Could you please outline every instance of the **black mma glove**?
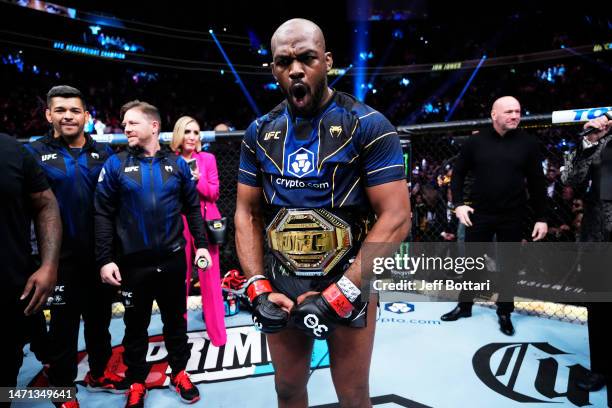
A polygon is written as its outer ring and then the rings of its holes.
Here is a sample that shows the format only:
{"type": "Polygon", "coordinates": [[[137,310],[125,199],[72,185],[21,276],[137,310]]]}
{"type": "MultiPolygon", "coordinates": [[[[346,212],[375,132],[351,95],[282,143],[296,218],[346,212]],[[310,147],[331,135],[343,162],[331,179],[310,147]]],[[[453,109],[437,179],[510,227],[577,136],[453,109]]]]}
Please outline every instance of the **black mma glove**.
{"type": "Polygon", "coordinates": [[[252,318],[255,325],[258,329],[265,333],[275,333],[283,329],[287,325],[289,318],[289,314],[280,307],[268,299],[269,294],[274,292],[269,280],[262,275],[255,275],[248,280],[246,286],[246,292],[251,303],[252,307],[252,318]]]}
{"type": "Polygon", "coordinates": [[[338,325],[348,325],[350,322],[349,318],[355,308],[353,303],[359,300],[360,290],[347,278],[343,276],[337,283],[333,283],[319,294],[307,297],[303,302],[295,307],[292,311],[292,317],[297,328],[301,330],[308,336],[320,340],[327,339],[338,325]]]}

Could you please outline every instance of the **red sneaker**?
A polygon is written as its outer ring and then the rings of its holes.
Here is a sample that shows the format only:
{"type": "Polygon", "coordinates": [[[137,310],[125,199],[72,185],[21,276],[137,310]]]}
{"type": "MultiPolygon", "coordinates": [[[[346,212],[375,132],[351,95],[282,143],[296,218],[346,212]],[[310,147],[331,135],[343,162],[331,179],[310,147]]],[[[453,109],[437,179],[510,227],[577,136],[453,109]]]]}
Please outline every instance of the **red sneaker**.
{"type": "Polygon", "coordinates": [[[103,375],[97,378],[94,378],[89,371],[84,380],[87,389],[92,392],[125,393],[128,389],[128,384],[126,383],[124,378],[108,370],[105,370],[103,375]]]}
{"type": "Polygon", "coordinates": [[[188,374],[184,369],[175,375],[171,375],[170,380],[170,388],[177,392],[183,402],[190,404],[194,403],[200,400],[200,396],[199,392],[197,388],[191,381],[188,374]]]}
{"type": "Polygon", "coordinates": [[[242,289],[246,281],[247,280],[245,276],[241,274],[238,270],[234,269],[227,272],[224,276],[222,280],[222,288],[227,289],[231,291],[238,291],[242,289]]]}
{"type": "Polygon", "coordinates": [[[143,383],[133,383],[130,387],[126,394],[128,395],[127,402],[124,408],[144,408],[144,402],[146,395],[147,391],[143,383]]]}
{"type": "Polygon", "coordinates": [[[71,400],[73,401],[61,402],[54,402],[54,405],[58,408],[80,408],[80,406],[77,400],[71,400]]]}

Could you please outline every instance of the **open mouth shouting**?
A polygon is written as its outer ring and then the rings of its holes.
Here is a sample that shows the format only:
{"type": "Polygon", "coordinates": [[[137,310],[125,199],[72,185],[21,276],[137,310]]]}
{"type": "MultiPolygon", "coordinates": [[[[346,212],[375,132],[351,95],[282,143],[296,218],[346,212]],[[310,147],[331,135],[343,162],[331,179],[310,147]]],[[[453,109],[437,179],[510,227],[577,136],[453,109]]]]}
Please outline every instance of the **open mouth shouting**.
{"type": "Polygon", "coordinates": [[[292,84],[290,88],[290,95],[293,103],[295,107],[299,109],[303,109],[307,106],[310,101],[310,90],[308,86],[302,82],[297,82],[292,84]]]}

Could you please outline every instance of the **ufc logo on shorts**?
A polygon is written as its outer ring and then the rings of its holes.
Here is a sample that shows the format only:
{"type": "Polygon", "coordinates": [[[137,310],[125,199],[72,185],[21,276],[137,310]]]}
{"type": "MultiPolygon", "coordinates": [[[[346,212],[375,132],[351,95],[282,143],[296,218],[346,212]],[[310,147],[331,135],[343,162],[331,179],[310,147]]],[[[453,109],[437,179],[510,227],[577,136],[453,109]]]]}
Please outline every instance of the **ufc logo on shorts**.
{"type": "Polygon", "coordinates": [[[321,325],[319,324],[319,320],[317,316],[313,314],[309,314],[304,317],[304,324],[307,328],[311,329],[313,333],[316,337],[321,337],[322,333],[328,331],[328,327],[325,325],[321,325]]]}
{"type": "Polygon", "coordinates": [[[135,172],[139,170],[139,167],[137,166],[126,166],[124,170],[125,173],[135,172]]]}
{"type": "Polygon", "coordinates": [[[60,306],[65,304],[66,302],[63,294],[65,291],[65,286],[63,285],[56,285],[54,289],[54,293],[50,296],[48,297],[47,302],[47,306],[60,306]]]}
{"type": "Polygon", "coordinates": [[[133,307],[133,292],[129,291],[120,291],[124,307],[126,308],[131,307],[133,307]]]}
{"type": "Polygon", "coordinates": [[[57,154],[55,153],[51,154],[48,154],[42,155],[41,159],[43,162],[48,160],[57,159],[57,154]]]}

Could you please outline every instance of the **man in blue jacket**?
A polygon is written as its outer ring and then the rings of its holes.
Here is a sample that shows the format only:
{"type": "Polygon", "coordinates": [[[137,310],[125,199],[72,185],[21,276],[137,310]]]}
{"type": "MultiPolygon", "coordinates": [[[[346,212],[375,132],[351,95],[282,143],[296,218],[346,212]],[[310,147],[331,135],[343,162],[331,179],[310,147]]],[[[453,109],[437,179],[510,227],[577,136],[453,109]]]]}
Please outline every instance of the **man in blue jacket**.
{"type": "Polygon", "coordinates": [[[51,88],[47,95],[46,117],[51,126],[49,134],[27,146],[42,168],[59,203],[63,228],[63,235],[57,285],[51,300],[51,316],[48,351],[49,381],[54,386],[73,387],[77,371],[77,353],[80,316],[84,321],[84,332],[90,369],[85,379],[88,388],[99,391],[122,392],[117,388],[121,379],[106,368],[111,355],[110,327],[112,292],[100,282],[94,260],[94,233],[93,200],[97,179],[103,164],[112,153],[109,147],[99,145],[83,129],[89,117],[83,97],[79,89],[63,85],[51,88]]]}
{"type": "Polygon", "coordinates": [[[170,387],[176,391],[184,402],[193,403],[199,400],[199,392],[191,382],[185,368],[190,355],[186,334],[185,275],[186,268],[181,213],[185,214],[197,248],[196,259],[205,258],[211,266],[196,186],[186,162],[166,148],[161,148],[158,139],[161,121],[157,108],[145,102],[133,101],[122,106],[121,115],[129,145],[126,151],[110,157],[101,171],[95,196],[96,259],[103,282],[120,287],[125,310],[124,362],[127,366],[126,383],[130,385],[126,407],[143,407],[146,390],[144,385],[149,369],[146,363],[148,344],[148,328],[153,300],[157,300],[164,325],[163,329],[164,339],[169,355],[169,364],[172,369],[170,387]]]}

